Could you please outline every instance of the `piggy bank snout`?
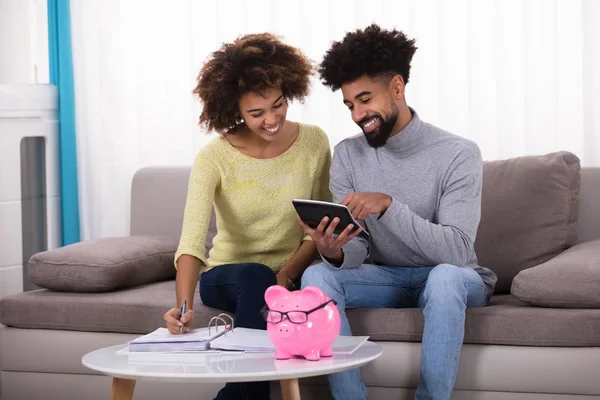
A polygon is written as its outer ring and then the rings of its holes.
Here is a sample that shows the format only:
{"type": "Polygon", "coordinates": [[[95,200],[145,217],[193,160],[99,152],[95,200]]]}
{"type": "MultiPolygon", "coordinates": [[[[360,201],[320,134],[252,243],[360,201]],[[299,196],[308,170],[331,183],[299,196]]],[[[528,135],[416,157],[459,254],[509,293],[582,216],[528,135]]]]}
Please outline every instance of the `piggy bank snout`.
{"type": "Polygon", "coordinates": [[[281,321],[283,322],[277,324],[273,329],[275,332],[279,337],[283,337],[285,338],[293,336],[294,332],[294,328],[292,325],[287,322],[285,322],[281,321]]]}

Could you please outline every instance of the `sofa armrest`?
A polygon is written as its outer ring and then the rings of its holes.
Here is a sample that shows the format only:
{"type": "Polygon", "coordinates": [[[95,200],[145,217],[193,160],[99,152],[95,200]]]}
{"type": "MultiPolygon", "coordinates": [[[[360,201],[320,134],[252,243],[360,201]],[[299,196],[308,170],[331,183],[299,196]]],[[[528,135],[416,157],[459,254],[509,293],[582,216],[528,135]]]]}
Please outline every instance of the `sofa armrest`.
{"type": "Polygon", "coordinates": [[[600,256],[600,239],[580,243],[571,247],[550,260],[535,267],[521,271],[513,280],[510,293],[522,301],[538,306],[560,308],[600,308],[600,256]]]}
{"type": "Polygon", "coordinates": [[[155,236],[141,236],[115,237],[89,240],[35,254],[29,260],[28,268],[31,281],[41,287],[57,291],[80,292],[105,292],[174,278],[176,273],[173,263],[174,254],[178,244],[171,239],[155,236]]]}

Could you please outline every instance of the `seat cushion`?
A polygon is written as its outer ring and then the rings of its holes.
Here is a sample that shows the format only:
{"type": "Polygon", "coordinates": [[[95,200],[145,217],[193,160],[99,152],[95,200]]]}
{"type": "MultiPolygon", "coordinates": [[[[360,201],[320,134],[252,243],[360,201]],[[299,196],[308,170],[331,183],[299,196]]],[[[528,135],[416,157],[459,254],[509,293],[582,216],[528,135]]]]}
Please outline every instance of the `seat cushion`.
{"type": "Polygon", "coordinates": [[[549,260],[574,244],[577,240],[580,180],[580,161],[574,154],[567,152],[557,152],[541,156],[528,156],[496,161],[483,162],[483,177],[481,219],[475,244],[475,248],[479,265],[490,269],[495,272],[498,278],[495,289],[496,294],[509,293],[513,278],[522,270],[533,267],[549,260]]]}
{"type": "MultiPolygon", "coordinates": [[[[23,328],[55,329],[100,332],[137,333],[146,334],[164,325],[163,314],[175,305],[175,281],[171,280],[105,293],[82,293],[56,292],[44,289],[21,293],[0,298],[0,324],[23,328]]],[[[217,311],[203,306],[197,292],[194,299],[194,309],[195,313],[194,326],[205,326],[217,311]]]]}
{"type": "Polygon", "coordinates": [[[163,237],[139,235],[140,236],[103,238],[84,241],[36,254],[31,257],[28,264],[29,278],[38,286],[56,291],[79,292],[103,292],[140,285],[148,283],[173,279],[176,273],[173,263],[177,241],[163,237]]]}
{"type": "Polygon", "coordinates": [[[544,264],[521,271],[513,280],[511,292],[518,299],[536,306],[566,308],[600,308],[600,239],[577,244],[544,264]]]}
{"type": "MultiPolygon", "coordinates": [[[[101,332],[148,333],[164,325],[163,314],[174,305],[175,293],[175,281],[168,281],[107,293],[90,293],[82,294],[53,292],[43,289],[0,298],[0,324],[21,328],[57,329],[101,332]]],[[[600,310],[547,309],[529,306],[510,295],[493,296],[490,306],[467,310],[465,343],[547,346],[600,346],[600,310]]],[[[365,309],[347,310],[354,335],[370,335],[372,340],[383,341],[402,341],[417,342],[421,340],[424,321],[421,309],[365,309]]],[[[203,306],[197,292],[194,301],[194,327],[206,326],[211,318],[221,311],[203,306]]]]}
{"type": "MultiPolygon", "coordinates": [[[[537,346],[563,346],[567,347],[590,346],[600,346],[600,309],[591,309],[581,310],[534,307],[519,300],[511,295],[494,295],[487,307],[467,309],[464,343],[483,344],[537,346]]],[[[424,323],[422,309],[365,309],[349,310],[348,317],[355,335],[370,335],[374,340],[385,341],[421,341],[424,323]]]]}

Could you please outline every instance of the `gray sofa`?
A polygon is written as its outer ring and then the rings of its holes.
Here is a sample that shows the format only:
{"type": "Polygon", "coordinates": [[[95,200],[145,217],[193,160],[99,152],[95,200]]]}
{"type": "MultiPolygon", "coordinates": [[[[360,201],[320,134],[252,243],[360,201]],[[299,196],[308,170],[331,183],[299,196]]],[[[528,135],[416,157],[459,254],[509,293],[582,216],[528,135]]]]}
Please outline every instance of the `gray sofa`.
{"type": "MultiPolygon", "coordinates": [[[[499,286],[488,307],[468,310],[463,348],[453,399],[476,400],[590,399],[600,397],[600,285],[596,290],[583,287],[600,273],[600,168],[583,168],[580,176],[578,161],[568,154],[555,154],[549,159],[525,159],[485,163],[481,220],[477,249],[481,265],[492,265],[499,278],[499,286]],[[582,259],[583,254],[587,275],[577,284],[577,272],[560,275],[564,281],[553,281],[525,275],[531,271],[558,266],[582,259]],[[548,292],[548,296],[535,296],[539,290],[548,292]],[[566,188],[557,189],[557,182],[566,184],[566,188]],[[516,291],[525,302],[510,294],[516,291]]],[[[150,281],[129,280],[125,287],[104,291],[97,289],[85,293],[43,289],[0,298],[0,349],[0,398],[4,400],[27,399],[108,399],[112,380],[80,365],[81,356],[90,351],[126,341],[163,325],[162,314],[174,305],[174,270],[159,278],[154,275],[150,281]]],[[[420,309],[360,309],[348,311],[354,333],[369,336],[383,346],[384,355],[361,370],[372,399],[411,399],[418,381],[423,317],[420,309]]],[[[131,198],[131,236],[156,235],[175,245],[179,236],[189,168],[144,168],[133,178],[131,198]]],[[[166,384],[142,381],[136,385],[134,398],[150,400],[168,398],[211,399],[221,385],[166,384]]],[[[301,380],[302,399],[329,398],[322,377],[301,380]]],[[[196,326],[205,324],[217,311],[202,305],[196,293],[196,326]]],[[[56,249],[45,254],[45,258],[64,257],[56,249]]],[[[74,260],[66,260],[63,266],[44,264],[58,271],[74,260]]],[[[279,398],[278,383],[272,385],[273,398],[279,398]]],[[[63,290],[68,290],[67,280],[62,280],[63,290]]]]}

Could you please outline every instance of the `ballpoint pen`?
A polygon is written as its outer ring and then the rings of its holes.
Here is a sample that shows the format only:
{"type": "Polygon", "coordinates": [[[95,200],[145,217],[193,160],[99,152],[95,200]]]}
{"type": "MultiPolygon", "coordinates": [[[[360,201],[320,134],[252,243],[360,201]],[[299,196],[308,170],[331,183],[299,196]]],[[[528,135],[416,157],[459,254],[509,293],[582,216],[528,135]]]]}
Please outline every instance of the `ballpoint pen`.
{"type": "MultiPolygon", "coordinates": [[[[180,320],[186,312],[186,308],[187,302],[188,301],[184,300],[181,307],[180,312],[180,320]]],[[[183,323],[180,327],[180,333],[183,333],[184,325],[183,323]]]]}

